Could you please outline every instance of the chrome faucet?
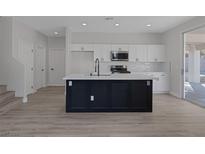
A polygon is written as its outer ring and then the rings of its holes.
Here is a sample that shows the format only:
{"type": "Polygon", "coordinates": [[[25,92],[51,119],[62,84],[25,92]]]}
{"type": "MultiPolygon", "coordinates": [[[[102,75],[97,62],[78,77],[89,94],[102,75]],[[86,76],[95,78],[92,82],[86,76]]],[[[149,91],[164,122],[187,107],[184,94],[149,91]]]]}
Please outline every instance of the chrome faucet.
{"type": "Polygon", "coordinates": [[[96,58],[95,63],[95,72],[97,72],[97,75],[100,76],[100,65],[99,64],[100,62],[98,58],[96,58]],[[98,66],[97,67],[97,65],[98,65],[98,66]]]}

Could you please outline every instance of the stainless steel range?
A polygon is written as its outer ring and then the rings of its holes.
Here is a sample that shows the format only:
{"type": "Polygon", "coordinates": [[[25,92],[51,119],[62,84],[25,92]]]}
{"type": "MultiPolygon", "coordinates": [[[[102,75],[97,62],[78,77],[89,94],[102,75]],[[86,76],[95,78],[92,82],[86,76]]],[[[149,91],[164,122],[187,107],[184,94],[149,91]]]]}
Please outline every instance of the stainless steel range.
{"type": "Polygon", "coordinates": [[[111,70],[112,73],[131,73],[131,72],[127,70],[127,66],[125,65],[112,65],[110,70],[111,70]]]}

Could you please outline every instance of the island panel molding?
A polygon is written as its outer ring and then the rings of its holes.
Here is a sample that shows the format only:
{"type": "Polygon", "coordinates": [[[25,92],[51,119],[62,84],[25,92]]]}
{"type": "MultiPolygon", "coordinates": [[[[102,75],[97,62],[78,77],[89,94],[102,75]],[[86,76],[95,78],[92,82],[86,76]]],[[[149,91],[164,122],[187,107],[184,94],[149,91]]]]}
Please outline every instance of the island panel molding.
{"type": "Polygon", "coordinates": [[[152,80],[66,80],[66,112],[152,112],[152,80]]]}

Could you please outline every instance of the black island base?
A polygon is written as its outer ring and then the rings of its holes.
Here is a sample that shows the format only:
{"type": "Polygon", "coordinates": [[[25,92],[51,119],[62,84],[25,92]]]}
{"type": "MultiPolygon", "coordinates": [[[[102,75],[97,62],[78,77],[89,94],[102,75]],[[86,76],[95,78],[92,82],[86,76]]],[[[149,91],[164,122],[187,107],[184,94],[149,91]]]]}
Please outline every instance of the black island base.
{"type": "Polygon", "coordinates": [[[66,80],[66,112],[152,112],[152,80],[66,80]]]}

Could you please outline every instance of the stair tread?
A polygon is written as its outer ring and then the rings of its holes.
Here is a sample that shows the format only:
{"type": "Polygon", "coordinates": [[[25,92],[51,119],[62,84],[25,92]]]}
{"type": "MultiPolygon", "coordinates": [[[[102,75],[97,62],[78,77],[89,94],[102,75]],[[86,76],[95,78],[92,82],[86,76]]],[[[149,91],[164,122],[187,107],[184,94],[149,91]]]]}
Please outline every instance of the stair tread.
{"type": "Polygon", "coordinates": [[[6,92],[2,94],[0,94],[0,105],[1,107],[3,103],[4,104],[9,100],[15,97],[15,92],[6,92]]]}
{"type": "Polygon", "coordinates": [[[0,94],[0,97],[7,94],[12,93],[16,94],[15,93],[14,91],[7,91],[5,92],[0,94]]]}
{"type": "Polygon", "coordinates": [[[3,107],[3,106],[13,102],[22,100],[22,98],[20,97],[14,97],[9,99],[5,101],[3,102],[5,103],[0,104],[0,108],[3,107]]]}
{"type": "Polygon", "coordinates": [[[8,112],[9,110],[13,109],[13,106],[17,105],[18,102],[22,102],[22,98],[20,97],[15,97],[13,98],[12,98],[6,101],[7,103],[2,106],[0,106],[0,115],[1,115],[8,112]]]}
{"type": "Polygon", "coordinates": [[[0,85],[0,94],[5,93],[7,90],[7,86],[5,85],[0,85]]]}

